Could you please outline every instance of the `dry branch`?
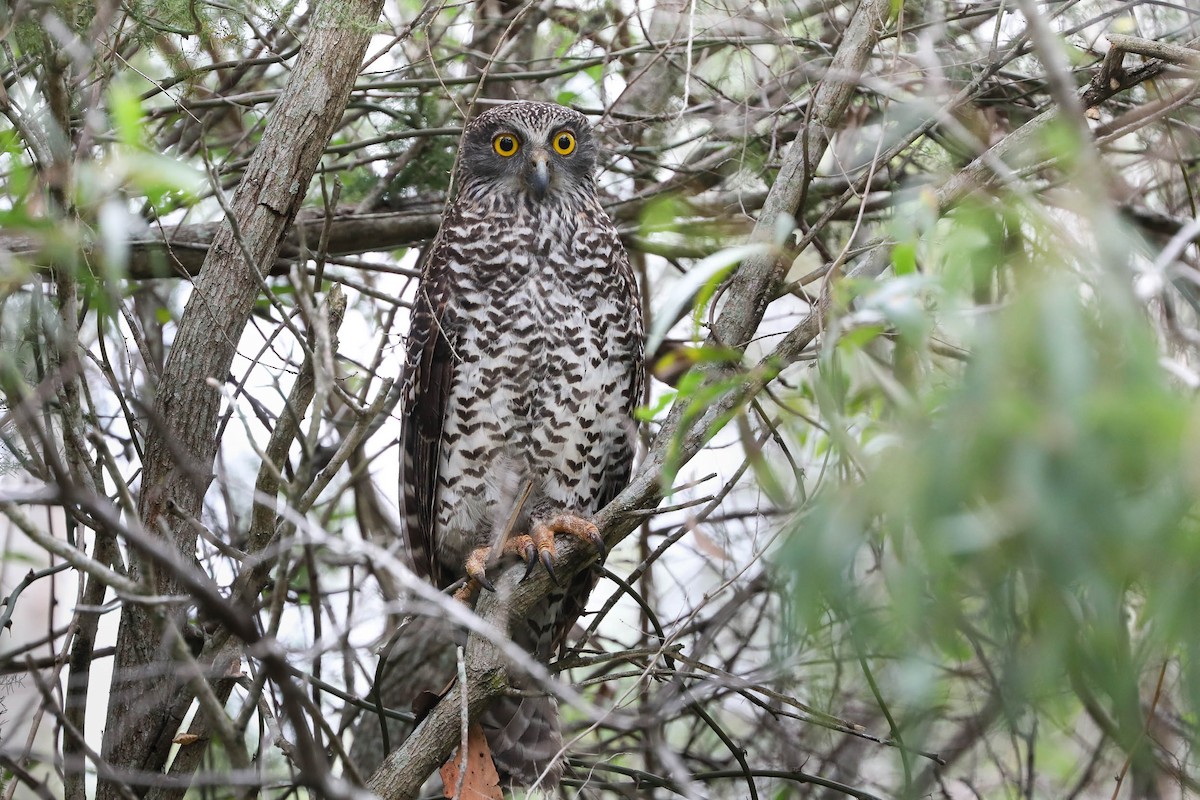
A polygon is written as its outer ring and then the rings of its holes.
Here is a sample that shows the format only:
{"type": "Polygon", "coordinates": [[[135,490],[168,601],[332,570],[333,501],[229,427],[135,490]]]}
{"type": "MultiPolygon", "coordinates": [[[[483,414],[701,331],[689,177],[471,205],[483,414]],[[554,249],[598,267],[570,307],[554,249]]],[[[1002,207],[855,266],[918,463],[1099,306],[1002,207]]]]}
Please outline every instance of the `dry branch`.
{"type": "Polygon", "coordinates": [[[1181,65],[1195,67],[1200,66],[1200,51],[1190,46],[1184,46],[1174,45],[1170,43],[1121,34],[1111,33],[1105,35],[1112,46],[1121,50],[1181,65]]]}
{"type": "MultiPolygon", "coordinates": [[[[375,213],[360,213],[350,207],[339,210],[330,220],[327,256],[341,257],[376,251],[388,251],[427,240],[435,235],[441,215],[433,210],[375,213]]],[[[128,278],[137,280],[198,275],[209,251],[225,221],[168,226],[134,238],[129,243],[130,251],[126,274],[128,278]]],[[[324,212],[307,209],[297,215],[295,222],[287,228],[279,250],[280,259],[300,255],[302,243],[314,250],[326,220],[324,212]]],[[[22,233],[0,232],[0,251],[28,260],[36,260],[43,246],[42,238],[22,233]]],[[[291,264],[284,259],[269,265],[269,275],[286,274],[291,264]]],[[[90,247],[83,252],[90,255],[90,247]]]]}

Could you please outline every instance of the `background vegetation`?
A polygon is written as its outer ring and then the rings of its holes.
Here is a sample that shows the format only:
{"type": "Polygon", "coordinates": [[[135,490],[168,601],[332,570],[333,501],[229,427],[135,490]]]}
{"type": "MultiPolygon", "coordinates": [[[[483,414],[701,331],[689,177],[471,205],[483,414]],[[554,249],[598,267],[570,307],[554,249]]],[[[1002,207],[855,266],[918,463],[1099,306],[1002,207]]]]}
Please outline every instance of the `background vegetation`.
{"type": "Polygon", "coordinates": [[[571,735],[563,794],[597,797],[1174,798],[1198,792],[1200,541],[1198,212],[1200,13],[1187,3],[1094,0],[813,3],[343,2],[17,2],[0,3],[0,424],[0,764],[4,797],[314,796],[411,796],[458,742],[456,694],[410,739],[412,698],[464,674],[475,705],[504,684],[494,621],[545,594],[544,578],[487,601],[474,621],[407,572],[395,513],[397,380],[417,266],[439,223],[464,118],[512,98],[560,101],[591,115],[606,151],[597,180],[640,274],[650,339],[642,466],[630,489],[599,517],[613,551],[574,650],[551,668],[571,735]],[[449,617],[476,630],[461,659],[434,629],[449,617]]]}

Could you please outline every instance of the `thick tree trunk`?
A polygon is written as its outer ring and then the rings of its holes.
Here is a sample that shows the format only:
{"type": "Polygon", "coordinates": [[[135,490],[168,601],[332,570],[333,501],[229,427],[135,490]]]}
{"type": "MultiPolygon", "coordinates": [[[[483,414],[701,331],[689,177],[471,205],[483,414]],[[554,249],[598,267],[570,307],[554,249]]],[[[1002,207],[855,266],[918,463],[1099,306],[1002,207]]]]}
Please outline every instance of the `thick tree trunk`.
{"type": "MultiPolygon", "coordinates": [[[[312,30],[232,203],[231,214],[217,233],[182,318],[157,391],[147,429],[146,456],[138,511],[144,529],[165,536],[186,560],[194,557],[197,531],[179,518],[199,519],[217,448],[215,432],[222,401],[220,390],[265,275],[275,262],[286,232],[296,216],[326,144],[341,117],[382,6],[382,0],[324,0],[316,8],[312,30]]],[[[161,773],[178,723],[171,712],[184,688],[163,635],[163,625],[180,625],[187,607],[127,603],[122,612],[102,756],[117,774],[161,773]]],[[[174,573],[162,565],[134,556],[130,568],[161,596],[184,594],[174,573]]],[[[119,784],[101,780],[97,800],[119,797],[119,784]]]]}

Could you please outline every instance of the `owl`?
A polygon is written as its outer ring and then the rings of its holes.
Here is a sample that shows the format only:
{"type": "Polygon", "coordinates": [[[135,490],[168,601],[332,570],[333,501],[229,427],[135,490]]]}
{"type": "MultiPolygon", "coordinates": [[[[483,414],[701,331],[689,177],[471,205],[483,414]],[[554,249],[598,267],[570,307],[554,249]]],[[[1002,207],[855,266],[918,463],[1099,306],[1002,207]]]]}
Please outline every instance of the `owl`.
{"type": "MultiPolygon", "coordinates": [[[[632,414],[643,388],[643,331],[636,279],[613,224],[601,206],[594,181],[598,145],[583,114],[555,104],[520,102],[486,110],[465,127],[460,146],[456,198],[449,206],[422,273],[412,315],[404,380],[402,499],[408,541],[415,567],[441,588],[466,580],[468,588],[492,589],[486,570],[510,553],[553,573],[556,535],[580,537],[603,551],[603,542],[590,518],[627,484],[636,448],[632,414]]],[[[557,707],[552,697],[499,697],[480,719],[501,777],[512,784],[554,786],[562,771],[557,707]]],[[[548,662],[582,611],[596,579],[596,570],[584,570],[525,618],[509,621],[512,640],[540,660],[548,662]]]]}

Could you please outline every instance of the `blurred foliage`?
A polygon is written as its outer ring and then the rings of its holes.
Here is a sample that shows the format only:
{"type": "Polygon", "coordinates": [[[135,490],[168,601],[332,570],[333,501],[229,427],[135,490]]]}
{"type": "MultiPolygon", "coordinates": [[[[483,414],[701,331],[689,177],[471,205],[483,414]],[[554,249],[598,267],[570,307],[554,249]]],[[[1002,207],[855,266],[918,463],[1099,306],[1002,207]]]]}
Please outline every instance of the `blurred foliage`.
{"type": "MultiPolygon", "coordinates": [[[[1104,733],[1140,758],[1145,711],[1139,708],[1139,685],[1171,663],[1193,705],[1200,696],[1200,631],[1193,622],[1200,599],[1196,408],[1191,393],[1174,384],[1160,365],[1161,344],[1148,317],[1133,305],[1126,281],[1064,262],[1063,250],[1032,246],[1022,256],[1006,245],[1017,219],[1014,204],[968,205],[934,225],[921,249],[940,303],[932,317],[959,333],[969,354],[960,369],[925,370],[904,403],[883,402],[859,369],[881,351],[847,335],[823,349],[816,389],[825,419],[845,419],[858,440],[830,437],[829,446],[849,468],[842,481],[827,482],[792,524],[779,564],[792,586],[802,634],[791,641],[800,652],[818,645],[805,637],[829,624],[844,628],[844,657],[872,664],[896,721],[895,736],[912,735],[918,748],[928,721],[961,705],[963,694],[997,698],[1013,720],[1031,711],[1063,737],[1078,729],[1074,709],[1086,708],[1104,733]],[[1011,284],[999,306],[963,312],[982,287],[993,288],[1011,284]]],[[[943,332],[923,338],[908,336],[931,364],[928,347],[943,332]]],[[[896,276],[874,290],[878,294],[909,279],[896,276]]],[[[892,314],[892,330],[905,328],[892,314]]]]}

